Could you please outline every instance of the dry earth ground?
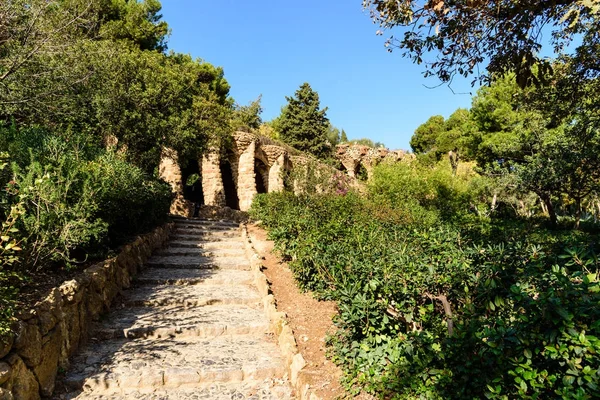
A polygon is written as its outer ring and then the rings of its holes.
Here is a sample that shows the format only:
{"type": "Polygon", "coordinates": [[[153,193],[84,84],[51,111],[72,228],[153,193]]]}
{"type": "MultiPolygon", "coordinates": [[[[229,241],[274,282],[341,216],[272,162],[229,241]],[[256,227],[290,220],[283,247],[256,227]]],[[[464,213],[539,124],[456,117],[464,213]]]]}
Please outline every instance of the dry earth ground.
{"type": "MultiPolygon", "coordinates": [[[[272,241],[267,240],[267,233],[256,225],[248,224],[248,232],[259,255],[263,257],[264,272],[271,283],[271,289],[276,300],[278,310],[286,313],[297,343],[299,350],[307,363],[305,369],[311,376],[311,387],[319,397],[325,400],[347,398],[347,394],[339,382],[342,374],[339,367],[327,359],[325,340],[327,334],[334,332],[335,328],[332,321],[333,316],[337,313],[337,307],[334,301],[320,301],[314,298],[311,293],[304,293],[300,291],[289,268],[273,250],[274,245],[272,241]]],[[[355,399],[372,399],[370,395],[362,394],[355,399]]]]}

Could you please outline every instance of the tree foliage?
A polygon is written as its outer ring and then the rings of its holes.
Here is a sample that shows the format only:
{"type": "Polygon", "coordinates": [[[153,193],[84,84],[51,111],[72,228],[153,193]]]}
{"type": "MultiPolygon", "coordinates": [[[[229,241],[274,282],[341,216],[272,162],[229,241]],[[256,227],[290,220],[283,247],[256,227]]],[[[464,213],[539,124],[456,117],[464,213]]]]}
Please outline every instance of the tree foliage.
{"type": "Polygon", "coordinates": [[[165,147],[175,149],[182,160],[197,159],[211,143],[230,133],[234,101],[229,96],[230,87],[221,68],[183,54],[166,52],[169,27],[160,14],[161,5],[158,0],[13,0],[0,3],[0,336],[7,332],[18,291],[30,273],[40,270],[47,274],[101,257],[134,236],[165,221],[172,198],[171,187],[156,176],[161,153],[165,147]]]}
{"type": "MultiPolygon", "coordinates": [[[[535,0],[497,1],[460,0],[454,1],[433,0],[429,1],[363,0],[363,7],[368,10],[373,21],[384,30],[390,30],[396,27],[407,27],[400,37],[391,36],[386,44],[390,51],[394,48],[402,49],[403,54],[419,64],[425,64],[425,76],[435,75],[443,82],[451,82],[455,75],[467,76],[473,72],[480,81],[489,82],[494,74],[501,75],[510,72],[515,72],[520,87],[546,82],[546,74],[552,70],[550,62],[541,55],[542,46],[548,40],[547,31],[552,33],[550,41],[556,54],[564,54],[576,35],[583,35],[588,41],[597,41],[597,29],[593,27],[597,22],[600,3],[594,0],[575,0],[539,1],[535,0]],[[487,63],[485,72],[479,70],[479,65],[487,63]]],[[[586,69],[594,65],[592,58],[578,58],[578,63],[586,69]]]]}
{"type": "Polygon", "coordinates": [[[328,141],[328,135],[330,124],[326,116],[327,108],[321,109],[319,95],[308,83],[303,83],[292,97],[286,97],[287,101],[277,122],[276,127],[282,141],[299,150],[308,152],[320,158],[325,158],[331,153],[331,145],[328,141]]]}
{"type": "Polygon", "coordinates": [[[437,161],[451,152],[456,153],[463,160],[474,160],[478,139],[477,127],[472,118],[469,110],[465,109],[459,108],[446,120],[440,115],[430,117],[427,121],[416,129],[414,134],[411,138],[410,143],[411,147],[416,154],[426,154],[437,161]]]}
{"type": "Polygon", "coordinates": [[[584,211],[582,205],[586,199],[597,192],[600,182],[598,175],[598,148],[600,127],[597,116],[597,78],[582,79],[573,72],[571,64],[557,61],[554,65],[555,72],[552,84],[543,87],[522,89],[517,85],[515,73],[497,78],[491,85],[480,88],[473,99],[470,111],[458,109],[446,122],[441,116],[434,117],[418,128],[411,140],[415,152],[435,155],[437,160],[448,151],[458,152],[461,159],[476,160],[481,171],[502,181],[505,190],[521,192],[523,198],[528,193],[534,193],[538,196],[543,212],[548,214],[552,223],[557,224],[559,213],[573,217],[577,226],[584,211]],[[568,83],[579,83],[572,89],[568,89],[568,83]]]}
{"type": "Polygon", "coordinates": [[[262,96],[260,96],[255,100],[245,106],[237,104],[234,105],[232,120],[232,129],[237,130],[241,129],[243,130],[254,131],[259,129],[263,123],[262,119],[260,115],[263,110],[261,104],[261,100],[262,96]]]}

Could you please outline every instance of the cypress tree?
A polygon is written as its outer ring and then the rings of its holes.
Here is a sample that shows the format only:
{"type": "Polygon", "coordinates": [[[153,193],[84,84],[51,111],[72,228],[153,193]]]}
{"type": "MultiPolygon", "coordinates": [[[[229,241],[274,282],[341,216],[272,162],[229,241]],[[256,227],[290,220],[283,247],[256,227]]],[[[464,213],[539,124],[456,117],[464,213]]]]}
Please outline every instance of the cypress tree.
{"type": "Polygon", "coordinates": [[[283,108],[278,125],[281,140],[295,148],[312,154],[319,158],[326,158],[331,152],[331,148],[328,142],[328,133],[329,121],[326,115],[327,108],[320,110],[320,102],[318,93],[312,89],[308,83],[303,83],[293,97],[286,97],[288,104],[283,108]]]}

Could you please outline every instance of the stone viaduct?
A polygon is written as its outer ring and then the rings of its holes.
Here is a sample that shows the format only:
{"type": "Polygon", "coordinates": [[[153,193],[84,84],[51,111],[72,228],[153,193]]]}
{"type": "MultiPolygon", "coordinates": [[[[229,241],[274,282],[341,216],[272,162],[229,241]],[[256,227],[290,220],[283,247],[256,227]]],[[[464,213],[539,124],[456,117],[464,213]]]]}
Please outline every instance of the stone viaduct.
{"type": "MultiPolygon", "coordinates": [[[[167,149],[163,153],[159,168],[160,176],[172,186],[176,196],[170,212],[180,215],[190,215],[194,203],[223,207],[244,211],[249,209],[256,194],[274,192],[289,189],[298,191],[298,187],[287,187],[285,173],[300,168],[305,168],[311,160],[318,162],[314,158],[288,146],[280,144],[264,136],[245,132],[237,132],[233,134],[230,148],[211,151],[204,154],[200,160],[193,160],[187,163],[180,160],[175,152],[167,149]],[[191,183],[189,178],[194,176],[199,178],[191,183]]],[[[335,154],[339,163],[339,169],[346,172],[352,179],[363,176],[370,177],[375,166],[383,160],[396,162],[406,158],[407,153],[400,151],[391,151],[383,148],[374,149],[367,146],[343,144],[338,146],[335,154]]]]}

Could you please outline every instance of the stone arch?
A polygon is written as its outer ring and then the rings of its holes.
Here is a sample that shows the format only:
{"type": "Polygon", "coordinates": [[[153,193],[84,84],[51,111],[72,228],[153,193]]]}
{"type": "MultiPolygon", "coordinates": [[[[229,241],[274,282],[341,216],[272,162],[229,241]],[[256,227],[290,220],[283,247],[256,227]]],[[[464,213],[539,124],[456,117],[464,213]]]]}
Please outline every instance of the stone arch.
{"type": "Polygon", "coordinates": [[[254,166],[254,170],[256,189],[257,194],[269,193],[269,169],[267,165],[259,158],[255,158],[254,166]]]}
{"type": "Polygon", "coordinates": [[[223,184],[224,194],[224,201],[226,206],[232,209],[238,210],[240,208],[239,201],[235,179],[234,172],[235,171],[229,158],[223,158],[220,163],[220,170],[223,184]]]}
{"type": "Polygon", "coordinates": [[[283,158],[281,164],[281,171],[280,169],[279,174],[281,181],[281,191],[293,191],[294,186],[293,183],[293,173],[292,175],[293,167],[293,163],[291,159],[288,154],[285,154],[280,157],[280,159],[283,158]]]}
{"type": "Polygon", "coordinates": [[[197,159],[191,159],[181,165],[181,178],[183,189],[183,193],[184,199],[197,204],[204,204],[204,198],[202,184],[201,168],[197,159]]]}
{"type": "Polygon", "coordinates": [[[342,171],[343,170],[346,171],[349,177],[354,178],[356,177],[356,173],[357,169],[358,168],[360,163],[356,160],[354,159],[346,158],[340,161],[343,167],[342,171]]]}
{"type": "Polygon", "coordinates": [[[364,182],[368,180],[370,175],[368,169],[365,164],[365,163],[361,162],[357,162],[355,166],[354,172],[354,176],[357,180],[362,181],[364,182]]]}
{"type": "Polygon", "coordinates": [[[256,190],[257,193],[269,193],[269,176],[270,164],[267,156],[263,150],[257,145],[255,149],[254,164],[254,174],[256,190]]]}

